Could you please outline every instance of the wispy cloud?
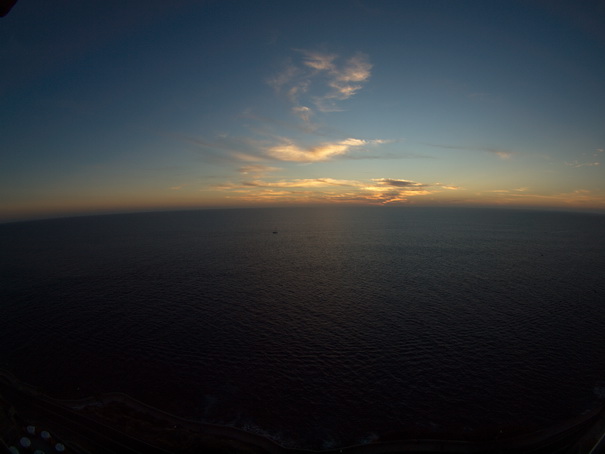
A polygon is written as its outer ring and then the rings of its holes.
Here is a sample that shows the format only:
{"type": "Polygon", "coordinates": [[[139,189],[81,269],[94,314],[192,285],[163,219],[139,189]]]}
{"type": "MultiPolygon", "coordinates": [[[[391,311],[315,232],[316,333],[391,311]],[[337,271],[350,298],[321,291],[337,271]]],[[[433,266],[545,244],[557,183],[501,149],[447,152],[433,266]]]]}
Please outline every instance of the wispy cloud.
{"type": "Polygon", "coordinates": [[[329,160],[337,156],[343,155],[349,152],[353,149],[361,149],[366,146],[370,146],[387,142],[383,140],[365,140],[352,138],[348,138],[344,140],[332,142],[324,142],[318,145],[303,148],[290,139],[282,138],[280,144],[272,146],[266,149],[266,154],[275,159],[283,161],[306,162],[324,161],[329,160]]]}
{"type": "Polygon", "coordinates": [[[491,153],[496,155],[502,159],[508,159],[512,157],[514,153],[511,150],[493,147],[475,147],[471,146],[449,145],[445,144],[423,143],[426,145],[433,147],[446,149],[461,150],[478,151],[491,153]]]}
{"type": "Polygon", "coordinates": [[[381,179],[372,179],[379,185],[396,187],[405,188],[417,188],[429,186],[429,185],[412,181],[411,180],[393,179],[383,178],[381,179]]]}
{"type": "Polygon", "coordinates": [[[295,133],[311,133],[315,136],[324,136],[333,135],[338,132],[324,124],[315,123],[312,118],[314,114],[312,110],[304,107],[292,107],[290,111],[297,118],[292,121],[283,117],[279,119],[263,116],[253,112],[249,109],[244,112],[239,116],[248,120],[252,120],[263,129],[267,131],[277,129],[282,130],[288,130],[295,133]],[[304,120],[301,122],[296,120],[304,120]]]}
{"type": "MultiPolygon", "coordinates": [[[[326,161],[345,156],[356,159],[363,157],[351,152],[367,152],[372,148],[393,141],[381,139],[359,139],[350,137],[342,140],[325,141],[310,145],[300,143],[290,138],[271,135],[269,131],[257,131],[258,140],[249,137],[237,138],[226,136],[221,136],[210,140],[202,138],[181,137],[182,140],[195,145],[202,151],[205,158],[211,161],[217,161],[237,163],[259,163],[244,165],[237,170],[241,173],[265,173],[280,170],[280,168],[260,164],[261,161],[283,161],[307,163],[326,161]]],[[[392,159],[406,157],[410,158],[423,157],[414,155],[379,156],[369,155],[365,158],[392,159]]]]}
{"type": "Polygon", "coordinates": [[[525,192],[529,189],[525,187],[519,187],[521,188],[509,189],[499,189],[487,190],[484,192],[495,193],[514,193],[525,192]]]}
{"type": "Polygon", "coordinates": [[[356,94],[357,91],[362,88],[362,84],[370,78],[372,66],[364,54],[358,54],[348,59],[340,66],[335,63],[336,55],[326,54],[303,50],[304,60],[304,64],[320,72],[325,72],[328,80],[327,84],[331,89],[323,96],[324,100],[330,99],[345,100],[356,94]]]}
{"type": "Polygon", "coordinates": [[[328,71],[330,72],[335,70],[335,66],[334,61],[338,56],[334,54],[329,54],[304,50],[299,50],[304,56],[304,65],[305,65],[318,71],[328,71]]]}
{"type": "Polygon", "coordinates": [[[425,196],[439,192],[443,188],[441,184],[428,184],[405,179],[379,178],[364,181],[327,178],[314,178],[310,179],[283,179],[271,181],[255,179],[235,183],[231,182],[215,186],[211,189],[225,191],[233,195],[227,197],[243,198],[248,201],[267,202],[299,202],[303,201],[349,203],[353,202],[360,203],[381,204],[404,203],[408,202],[410,198],[425,196]]]}
{"type": "Polygon", "coordinates": [[[248,192],[258,189],[271,188],[306,188],[310,189],[326,187],[345,187],[354,188],[363,187],[364,183],[354,180],[347,180],[328,178],[314,178],[312,179],[295,179],[289,180],[283,179],[274,181],[258,180],[245,180],[238,183],[234,183],[230,182],[213,186],[213,189],[226,190],[245,190],[248,192]]]}
{"type": "Polygon", "coordinates": [[[319,112],[330,112],[343,110],[337,103],[353,97],[363,86],[371,76],[372,65],[365,54],[359,53],[348,58],[341,58],[338,54],[309,50],[297,50],[300,59],[297,63],[289,62],[280,73],[269,79],[268,83],[275,89],[277,93],[284,94],[292,105],[292,112],[306,123],[312,126],[311,117],[315,111],[309,106],[313,105],[319,112]]]}
{"type": "MultiPolygon", "coordinates": [[[[325,112],[340,109],[337,104],[354,96],[371,76],[372,66],[367,56],[361,53],[342,57],[334,53],[306,50],[295,50],[295,56],[284,66],[283,70],[267,81],[279,94],[284,95],[290,104],[290,112],[297,120],[298,126],[294,126],[282,120],[266,119],[254,115],[248,110],[242,114],[243,118],[257,120],[261,126],[244,125],[253,135],[240,138],[224,135],[212,139],[202,138],[180,137],[185,140],[198,146],[206,159],[228,161],[236,164],[249,163],[240,167],[240,173],[251,174],[260,177],[275,170],[269,166],[262,166],[261,162],[279,161],[284,162],[311,163],[331,160],[340,157],[359,158],[372,147],[390,142],[382,139],[370,140],[344,136],[328,129],[317,123],[313,123],[318,111],[325,112]],[[284,134],[284,126],[305,133],[313,133],[314,140],[295,138],[288,133],[284,134]],[[317,136],[327,137],[326,129],[331,137],[341,135],[338,139],[318,141],[317,136]],[[280,129],[280,134],[275,133],[275,129],[280,129]]],[[[393,159],[386,155],[381,158],[393,159]]],[[[397,158],[403,156],[398,152],[397,158]]],[[[381,156],[368,156],[376,158],[381,156]]]]}
{"type": "Polygon", "coordinates": [[[270,172],[274,172],[282,170],[281,168],[269,166],[261,165],[246,165],[248,166],[243,166],[238,169],[238,173],[239,172],[245,175],[252,174],[260,177],[270,172]]]}
{"type": "Polygon", "coordinates": [[[179,139],[196,146],[203,154],[206,159],[210,161],[225,162],[253,162],[263,160],[258,151],[263,145],[262,141],[249,138],[234,138],[226,135],[222,135],[212,140],[208,140],[204,138],[196,138],[185,136],[174,136],[179,139]]]}
{"type": "Polygon", "coordinates": [[[271,182],[259,180],[245,181],[241,183],[242,186],[265,187],[292,188],[309,188],[333,186],[348,187],[359,187],[361,183],[354,180],[344,180],[328,178],[317,178],[313,179],[305,179],[283,180],[271,182]]]}
{"type": "Polygon", "coordinates": [[[434,186],[440,187],[440,188],[448,190],[458,190],[462,189],[461,187],[457,186],[440,183],[435,183],[434,186]]]}
{"type": "Polygon", "coordinates": [[[572,162],[565,162],[565,165],[570,166],[575,168],[586,167],[599,166],[601,162],[585,162],[583,163],[576,161],[572,162]]]}
{"type": "Polygon", "coordinates": [[[494,150],[485,150],[496,154],[499,158],[504,159],[508,159],[512,157],[513,153],[508,151],[494,150]]]}
{"type": "Polygon", "coordinates": [[[313,116],[313,111],[309,107],[305,106],[296,106],[292,108],[292,112],[297,116],[304,122],[308,129],[313,130],[317,129],[317,125],[313,124],[311,120],[312,114],[313,116]]]}

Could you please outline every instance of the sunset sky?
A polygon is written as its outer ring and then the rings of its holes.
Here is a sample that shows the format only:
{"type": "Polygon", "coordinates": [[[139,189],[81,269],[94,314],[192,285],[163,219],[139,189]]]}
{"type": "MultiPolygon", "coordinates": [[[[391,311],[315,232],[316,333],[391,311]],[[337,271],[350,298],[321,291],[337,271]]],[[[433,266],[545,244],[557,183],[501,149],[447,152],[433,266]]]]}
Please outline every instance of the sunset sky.
{"type": "Polygon", "coordinates": [[[228,1],[75,1],[19,0],[8,15],[0,19],[0,221],[87,213],[214,207],[276,206],[305,204],[470,205],[605,210],[605,7],[598,1],[228,1]]]}

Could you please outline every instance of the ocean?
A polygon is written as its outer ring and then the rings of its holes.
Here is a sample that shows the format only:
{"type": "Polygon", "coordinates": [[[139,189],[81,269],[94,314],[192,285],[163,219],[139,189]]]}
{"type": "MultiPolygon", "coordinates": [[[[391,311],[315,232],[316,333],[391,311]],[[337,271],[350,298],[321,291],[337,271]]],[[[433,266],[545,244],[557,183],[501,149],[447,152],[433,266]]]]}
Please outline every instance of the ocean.
{"type": "Polygon", "coordinates": [[[115,390],[182,417],[241,428],[264,435],[288,447],[323,449],[404,437],[471,439],[528,432],[577,416],[596,399],[595,384],[605,378],[605,214],[489,209],[396,207],[312,207],[211,210],[107,215],[0,224],[0,367],[57,398],[77,398],[115,390]]]}

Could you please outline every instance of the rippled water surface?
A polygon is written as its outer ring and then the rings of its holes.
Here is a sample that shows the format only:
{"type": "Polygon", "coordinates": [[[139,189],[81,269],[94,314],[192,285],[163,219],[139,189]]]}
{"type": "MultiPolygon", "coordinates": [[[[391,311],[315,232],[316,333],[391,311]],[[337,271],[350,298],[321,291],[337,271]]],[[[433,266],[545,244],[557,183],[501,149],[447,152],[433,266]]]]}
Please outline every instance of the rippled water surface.
{"type": "Polygon", "coordinates": [[[532,430],[578,414],[594,397],[594,384],[605,377],[605,215],[493,210],[406,208],[288,208],[133,214],[62,219],[0,225],[0,366],[55,396],[73,397],[118,390],[181,416],[239,427],[267,435],[285,445],[318,449],[396,437],[455,435],[462,439],[489,433],[532,430]]]}

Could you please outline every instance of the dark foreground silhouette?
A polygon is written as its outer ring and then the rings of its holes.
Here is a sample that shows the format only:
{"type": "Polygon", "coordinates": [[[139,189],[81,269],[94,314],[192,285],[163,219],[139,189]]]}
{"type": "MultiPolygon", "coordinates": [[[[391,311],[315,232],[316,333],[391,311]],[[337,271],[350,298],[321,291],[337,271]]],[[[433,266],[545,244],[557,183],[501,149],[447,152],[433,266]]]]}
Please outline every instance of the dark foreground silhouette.
{"type": "MultiPolygon", "coordinates": [[[[65,447],[66,452],[85,453],[201,453],[216,453],[299,454],[312,452],[362,454],[399,453],[554,453],[566,454],[589,453],[605,430],[605,412],[601,402],[574,419],[544,430],[515,437],[478,441],[422,439],[409,439],[377,442],[322,451],[316,451],[287,448],[259,435],[230,427],[209,424],[183,419],[147,405],[121,393],[109,393],[80,400],[61,400],[52,398],[19,381],[9,373],[0,371],[0,447],[22,449],[27,443],[29,449],[65,447]]],[[[603,452],[598,449],[591,452],[603,452]]]]}
{"type": "Polygon", "coordinates": [[[0,0],[0,17],[3,17],[7,15],[15,4],[16,4],[17,0],[0,0]]]}

